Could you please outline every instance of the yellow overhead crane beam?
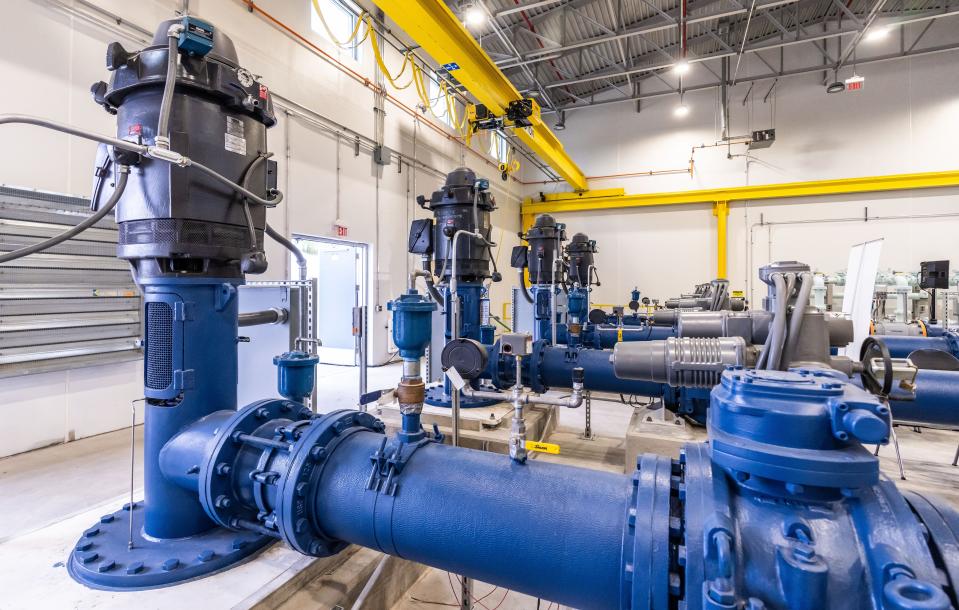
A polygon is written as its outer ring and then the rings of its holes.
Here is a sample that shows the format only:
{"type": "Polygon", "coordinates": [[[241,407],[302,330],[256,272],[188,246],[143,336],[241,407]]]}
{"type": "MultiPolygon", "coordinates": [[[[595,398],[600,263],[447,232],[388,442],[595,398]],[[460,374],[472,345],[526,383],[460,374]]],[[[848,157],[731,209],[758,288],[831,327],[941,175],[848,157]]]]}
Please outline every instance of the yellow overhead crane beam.
{"type": "MultiPolygon", "coordinates": [[[[521,100],[522,96],[442,0],[374,0],[375,4],[455,78],[481,103],[497,116],[504,116],[509,103],[521,100]]],[[[542,120],[538,108],[534,103],[534,113],[529,119],[533,127],[515,129],[515,135],[559,175],[577,192],[588,189],[585,175],[565,151],[562,144],[542,120]]]]}
{"type": "Polygon", "coordinates": [[[554,213],[712,203],[712,213],[717,217],[717,277],[725,278],[727,274],[727,222],[730,201],[774,200],[801,197],[826,196],[861,193],[951,187],[959,187],[959,171],[947,171],[827,180],[673,192],[627,195],[623,189],[611,189],[581,193],[566,193],[544,194],[537,199],[527,198],[522,205],[523,229],[532,224],[535,214],[554,213]]]}

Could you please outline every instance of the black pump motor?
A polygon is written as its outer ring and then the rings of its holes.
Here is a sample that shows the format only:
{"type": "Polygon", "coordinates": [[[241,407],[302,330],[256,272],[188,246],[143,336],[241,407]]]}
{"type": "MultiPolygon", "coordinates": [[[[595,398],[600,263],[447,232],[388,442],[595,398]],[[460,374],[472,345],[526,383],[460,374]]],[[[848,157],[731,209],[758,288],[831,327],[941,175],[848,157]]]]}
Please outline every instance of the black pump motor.
{"type": "Polygon", "coordinates": [[[569,264],[568,275],[570,282],[583,287],[599,283],[594,280],[594,255],[597,251],[596,240],[590,240],[585,233],[575,233],[565,248],[569,264]]]}
{"type": "MultiPolygon", "coordinates": [[[[117,42],[109,45],[106,67],[113,73],[109,83],[99,82],[91,87],[95,101],[117,116],[118,138],[154,145],[168,63],[169,27],[182,22],[185,32],[179,36],[176,81],[169,122],[170,149],[197,161],[264,198],[276,187],[276,163],[267,159],[266,129],[276,123],[269,89],[238,64],[233,42],[221,31],[193,16],[161,23],[150,46],[130,53],[117,42]]],[[[265,270],[262,244],[267,212],[262,205],[253,205],[198,170],[145,157],[133,173],[115,214],[119,225],[118,257],[130,260],[136,277],[183,275],[231,278],[265,270]]]]}
{"type": "MultiPolygon", "coordinates": [[[[529,228],[524,238],[529,243],[529,251],[527,263],[529,270],[529,280],[531,284],[551,284],[554,279],[553,267],[556,260],[562,258],[562,242],[566,240],[565,224],[557,222],[551,214],[540,214],[535,218],[533,226],[529,228]]],[[[565,270],[556,269],[555,278],[556,283],[562,283],[565,277],[565,270]]]]}
{"type": "MultiPolygon", "coordinates": [[[[490,214],[496,207],[495,198],[489,190],[489,182],[485,179],[478,179],[474,171],[468,168],[461,167],[448,174],[444,185],[429,197],[417,196],[419,206],[434,213],[433,219],[415,221],[411,227],[410,242],[410,252],[433,255],[434,273],[446,284],[452,274],[452,244],[455,233],[461,230],[480,233],[487,241],[491,241],[492,228],[490,214]]],[[[457,240],[457,272],[461,281],[475,282],[492,277],[490,247],[476,239],[462,237],[457,240]]]]}

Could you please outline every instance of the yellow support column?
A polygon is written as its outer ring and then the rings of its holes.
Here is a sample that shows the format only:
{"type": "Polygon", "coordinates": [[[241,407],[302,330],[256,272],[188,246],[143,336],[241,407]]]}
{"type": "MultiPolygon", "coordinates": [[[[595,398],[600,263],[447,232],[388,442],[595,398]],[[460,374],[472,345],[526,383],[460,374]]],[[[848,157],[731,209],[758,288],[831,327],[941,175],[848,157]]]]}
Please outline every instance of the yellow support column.
{"type": "Polygon", "coordinates": [[[717,219],[717,273],[716,277],[719,279],[727,279],[728,235],[728,221],[729,210],[728,201],[715,201],[713,208],[713,214],[717,219]]]}

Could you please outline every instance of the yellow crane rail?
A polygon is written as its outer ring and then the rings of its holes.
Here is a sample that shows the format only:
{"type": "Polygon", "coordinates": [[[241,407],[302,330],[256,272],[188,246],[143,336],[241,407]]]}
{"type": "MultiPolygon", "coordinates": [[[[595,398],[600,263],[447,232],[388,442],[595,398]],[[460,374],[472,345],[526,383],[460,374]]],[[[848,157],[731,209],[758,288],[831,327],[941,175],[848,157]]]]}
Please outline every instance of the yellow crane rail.
{"type": "MultiPolygon", "coordinates": [[[[522,96],[442,0],[374,0],[375,4],[468,90],[477,100],[497,116],[504,115],[510,102],[520,100],[522,96]]],[[[576,192],[588,189],[585,175],[565,151],[562,144],[545,124],[537,110],[530,118],[532,128],[516,128],[515,135],[570,185],[576,192]]]]}
{"type": "Polygon", "coordinates": [[[738,201],[775,200],[802,197],[827,196],[861,193],[951,187],[959,187],[959,171],[943,171],[788,183],[644,194],[626,194],[623,189],[609,189],[597,191],[545,194],[538,198],[527,198],[522,205],[523,230],[532,224],[535,215],[543,213],[583,212],[599,210],[662,206],[677,206],[693,204],[712,204],[712,213],[717,217],[717,277],[727,277],[727,221],[730,203],[738,201]]]}

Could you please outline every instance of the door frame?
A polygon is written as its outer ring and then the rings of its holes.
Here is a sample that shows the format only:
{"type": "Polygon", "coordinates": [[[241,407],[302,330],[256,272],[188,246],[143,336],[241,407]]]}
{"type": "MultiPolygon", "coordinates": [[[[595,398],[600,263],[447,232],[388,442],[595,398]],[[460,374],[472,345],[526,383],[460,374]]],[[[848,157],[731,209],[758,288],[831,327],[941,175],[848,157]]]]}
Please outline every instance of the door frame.
{"type": "MultiPolygon", "coordinates": [[[[294,232],[291,236],[292,241],[300,240],[317,242],[325,244],[354,248],[358,256],[359,270],[357,277],[359,282],[358,294],[355,294],[355,303],[359,306],[367,306],[369,298],[369,289],[370,273],[369,256],[370,244],[363,242],[333,237],[294,232]]],[[[360,364],[355,356],[355,366],[360,364]]],[[[291,265],[291,275],[293,270],[291,265]]]]}

